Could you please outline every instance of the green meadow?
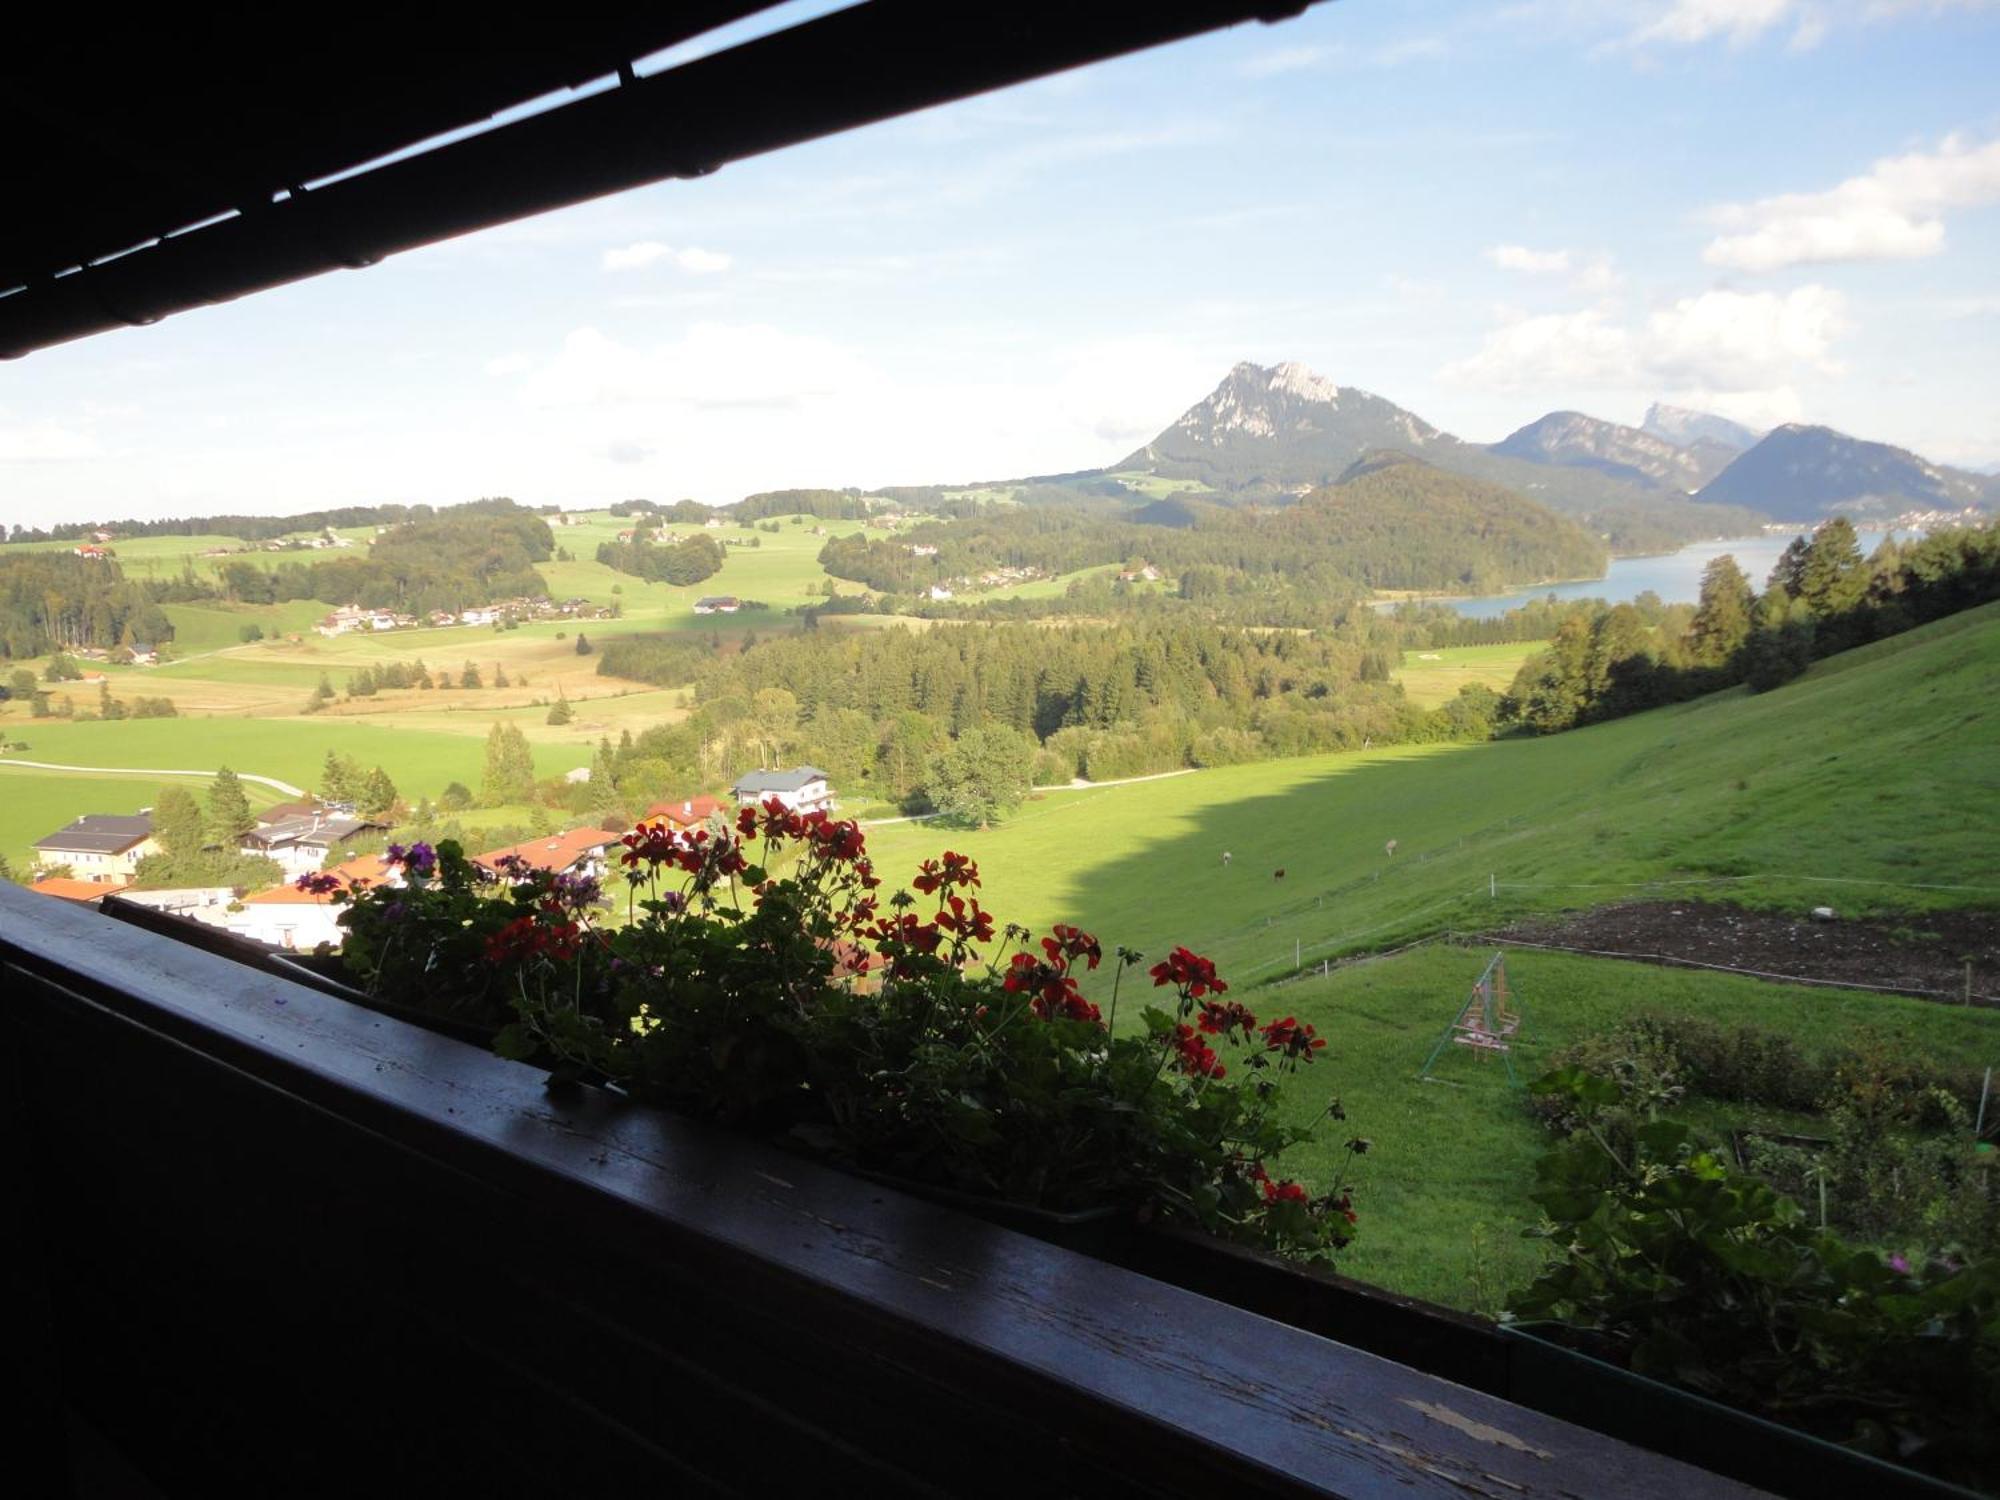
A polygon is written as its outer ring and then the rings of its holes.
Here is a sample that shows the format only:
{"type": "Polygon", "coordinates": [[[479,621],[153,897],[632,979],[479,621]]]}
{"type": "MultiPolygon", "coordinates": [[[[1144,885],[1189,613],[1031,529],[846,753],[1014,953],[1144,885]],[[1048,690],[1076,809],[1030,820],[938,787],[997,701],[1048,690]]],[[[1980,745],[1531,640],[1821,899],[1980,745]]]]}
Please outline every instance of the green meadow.
{"type": "Polygon", "coordinates": [[[1547,643],[1539,641],[1405,651],[1393,678],[1401,684],[1407,697],[1422,708],[1433,708],[1453,699],[1464,686],[1480,685],[1502,694],[1510,687],[1522,664],[1545,647],[1547,643]]]}

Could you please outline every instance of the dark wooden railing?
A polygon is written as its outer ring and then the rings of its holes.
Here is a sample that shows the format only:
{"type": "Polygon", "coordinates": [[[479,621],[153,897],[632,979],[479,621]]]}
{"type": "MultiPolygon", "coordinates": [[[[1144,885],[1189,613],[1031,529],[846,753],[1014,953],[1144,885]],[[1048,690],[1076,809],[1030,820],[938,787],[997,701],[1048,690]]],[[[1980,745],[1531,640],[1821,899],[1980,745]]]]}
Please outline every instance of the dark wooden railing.
{"type": "Polygon", "coordinates": [[[1748,1495],[1741,1486],[1396,1363],[733,1137],[586,1090],[554,1096],[533,1070],[96,913],[0,888],[0,983],[6,1015],[6,1191],[25,1256],[11,1323],[25,1339],[14,1368],[38,1374],[26,1461],[63,1469],[65,1419],[82,1421],[167,1495],[848,1493],[1532,1497],[1748,1495]]]}

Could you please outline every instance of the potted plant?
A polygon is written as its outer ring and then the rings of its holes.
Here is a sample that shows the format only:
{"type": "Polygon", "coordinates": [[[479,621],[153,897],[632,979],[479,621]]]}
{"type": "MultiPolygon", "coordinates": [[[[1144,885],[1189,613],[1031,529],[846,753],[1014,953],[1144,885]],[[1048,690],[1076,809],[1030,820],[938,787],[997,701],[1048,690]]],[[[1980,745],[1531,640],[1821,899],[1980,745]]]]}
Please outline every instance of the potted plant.
{"type": "Polygon", "coordinates": [[[369,994],[439,1014],[496,1024],[495,1050],[677,1110],[747,1130],[1012,1222],[1175,1223],[1322,1261],[1350,1239],[1355,1215],[1343,1181],[1312,1188],[1282,1175],[1281,1157],[1320,1124],[1285,1125],[1278,1110],[1281,1080],[1312,1063],[1326,1042],[1290,1016],[1259,1022],[1203,957],[1180,947],[1145,972],[1170,1005],[1143,1004],[1139,1027],[1116,1027],[1121,988],[1142,955],[1115,949],[1107,1016],[1077,982],[1107,959],[1094,936],[1062,924],[1041,937],[998,924],[980,905],[977,863],[953,852],[923,863],[908,889],[885,896],[856,824],[770,802],[718,828],[639,827],[623,839],[624,921],[607,921],[599,881],[520,867],[488,875],[449,843],[390,850],[403,882],[329,892],[346,909],[344,967],[369,994]]]}

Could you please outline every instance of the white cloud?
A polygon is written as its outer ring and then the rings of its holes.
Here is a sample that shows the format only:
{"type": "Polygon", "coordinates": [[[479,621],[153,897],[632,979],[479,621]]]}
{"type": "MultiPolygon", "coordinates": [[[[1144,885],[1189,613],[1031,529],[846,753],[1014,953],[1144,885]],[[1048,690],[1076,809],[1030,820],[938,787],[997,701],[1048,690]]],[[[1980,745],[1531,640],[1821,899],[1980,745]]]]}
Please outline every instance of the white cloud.
{"type": "Polygon", "coordinates": [[[674,247],[658,241],[645,240],[605,250],[602,257],[602,269],[615,272],[644,269],[663,262],[690,274],[712,274],[729,270],[733,260],[728,254],[696,247],[674,247]]]}
{"type": "Polygon", "coordinates": [[[1520,245],[1504,244],[1490,247],[1484,252],[1485,257],[1500,269],[1531,275],[1563,275],[1569,277],[1571,286],[1586,295],[1601,296],[1617,287],[1621,279],[1608,255],[1582,256],[1567,249],[1537,250],[1520,245]]]}
{"type": "Polygon", "coordinates": [[[1249,78],[1264,78],[1285,73],[1310,69],[1320,64],[1332,55],[1332,49],[1322,46],[1295,46],[1264,52],[1243,61],[1236,69],[1238,75],[1249,78]]]}
{"type": "Polygon", "coordinates": [[[1571,255],[1567,249],[1539,251],[1518,245],[1496,245],[1487,249],[1484,256],[1501,269],[1533,274],[1567,273],[1571,267],[1571,255]]]}
{"type": "Polygon", "coordinates": [[[487,359],[483,367],[484,372],[490,376],[506,376],[523,373],[532,367],[533,362],[528,355],[517,351],[487,359]]]}
{"type": "Polygon", "coordinates": [[[1879,160],[1870,170],[1823,192],[1788,194],[1715,210],[1715,219],[1727,230],[1705,247],[1704,258],[1709,264],[1747,271],[1768,271],[1798,265],[1845,261],[1917,259],[1937,254],[1945,243],[1944,211],[2000,201],[2000,139],[1976,147],[1962,135],[1951,135],[1935,150],[1879,160]]]}
{"type": "Polygon", "coordinates": [[[1671,4],[1633,34],[1634,44],[1661,43],[1694,45],[1719,36],[1740,47],[1791,17],[1799,8],[1796,0],[1672,0],[1671,4]]]}
{"type": "Polygon", "coordinates": [[[1715,290],[1679,300],[1632,324],[1602,306],[1558,314],[1508,313],[1475,354],[1446,366],[1441,377],[1449,383],[1492,390],[1697,388],[1721,392],[1768,392],[1804,371],[1839,374],[1831,348],[1848,327],[1844,300],[1835,292],[1814,284],[1783,295],[1715,290]]]}

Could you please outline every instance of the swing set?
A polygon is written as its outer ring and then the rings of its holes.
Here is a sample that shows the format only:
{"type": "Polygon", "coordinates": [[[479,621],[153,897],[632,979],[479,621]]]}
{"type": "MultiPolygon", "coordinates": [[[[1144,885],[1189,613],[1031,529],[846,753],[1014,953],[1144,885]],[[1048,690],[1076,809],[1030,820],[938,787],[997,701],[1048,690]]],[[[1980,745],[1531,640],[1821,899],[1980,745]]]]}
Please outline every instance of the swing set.
{"type": "Polygon", "coordinates": [[[1419,1073],[1419,1082],[1446,1082],[1430,1075],[1449,1045],[1464,1046],[1481,1058],[1498,1055],[1505,1067],[1510,1085],[1520,1084],[1511,1062],[1511,1046],[1523,1023],[1507,980],[1504,952],[1495,952],[1473,987],[1470,996],[1440,1036],[1419,1073]]]}

